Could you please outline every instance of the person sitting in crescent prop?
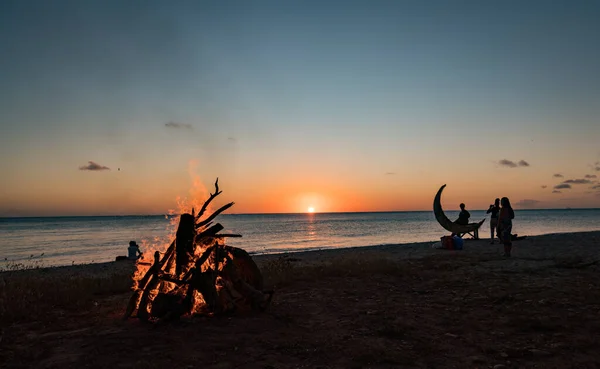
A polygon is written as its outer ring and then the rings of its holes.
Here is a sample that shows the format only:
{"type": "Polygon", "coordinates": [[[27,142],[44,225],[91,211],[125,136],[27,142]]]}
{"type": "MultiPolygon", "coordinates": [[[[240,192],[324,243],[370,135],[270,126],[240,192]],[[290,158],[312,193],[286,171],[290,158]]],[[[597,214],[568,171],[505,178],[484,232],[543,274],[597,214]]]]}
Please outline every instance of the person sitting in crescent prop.
{"type": "Polygon", "coordinates": [[[463,225],[468,225],[469,223],[470,214],[465,208],[465,204],[463,203],[460,204],[461,211],[458,218],[455,222],[456,224],[463,225]]]}

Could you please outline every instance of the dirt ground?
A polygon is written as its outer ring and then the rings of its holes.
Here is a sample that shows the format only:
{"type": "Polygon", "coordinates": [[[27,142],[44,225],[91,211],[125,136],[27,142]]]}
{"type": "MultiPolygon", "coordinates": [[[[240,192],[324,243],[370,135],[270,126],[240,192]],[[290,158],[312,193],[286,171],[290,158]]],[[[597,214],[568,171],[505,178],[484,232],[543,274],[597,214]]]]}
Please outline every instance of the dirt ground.
{"type": "Polygon", "coordinates": [[[436,255],[418,259],[397,261],[362,259],[327,267],[300,267],[291,259],[275,261],[284,265],[278,269],[267,265],[277,294],[267,312],[232,317],[190,318],[176,323],[151,324],[132,319],[122,322],[121,317],[130,293],[100,297],[92,309],[78,312],[52,311],[44,322],[21,323],[4,330],[0,347],[0,361],[3,367],[22,368],[319,368],[600,368],[600,282],[598,265],[560,261],[533,264],[517,270],[497,268],[508,261],[493,253],[486,255],[441,251],[436,255]]]}

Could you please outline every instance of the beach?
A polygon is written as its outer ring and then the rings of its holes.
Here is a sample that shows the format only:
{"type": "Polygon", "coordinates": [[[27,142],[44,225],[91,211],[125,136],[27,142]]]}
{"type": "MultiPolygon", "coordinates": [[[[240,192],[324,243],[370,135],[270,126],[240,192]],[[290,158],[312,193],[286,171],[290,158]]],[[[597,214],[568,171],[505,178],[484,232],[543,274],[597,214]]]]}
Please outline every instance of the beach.
{"type": "Polygon", "coordinates": [[[134,267],[130,261],[0,273],[2,332],[0,360],[7,367],[114,367],[291,368],[305,367],[338,368],[366,367],[377,368],[594,368],[600,363],[599,344],[595,338],[600,332],[600,284],[598,280],[600,231],[533,236],[513,243],[513,258],[503,258],[501,244],[490,245],[489,239],[466,240],[464,250],[452,251],[431,248],[433,242],[338,249],[253,256],[265,278],[266,287],[275,289],[274,299],[266,312],[219,317],[184,318],[181,322],[155,325],[144,324],[136,319],[121,320],[130,295],[130,277],[134,267]]]}

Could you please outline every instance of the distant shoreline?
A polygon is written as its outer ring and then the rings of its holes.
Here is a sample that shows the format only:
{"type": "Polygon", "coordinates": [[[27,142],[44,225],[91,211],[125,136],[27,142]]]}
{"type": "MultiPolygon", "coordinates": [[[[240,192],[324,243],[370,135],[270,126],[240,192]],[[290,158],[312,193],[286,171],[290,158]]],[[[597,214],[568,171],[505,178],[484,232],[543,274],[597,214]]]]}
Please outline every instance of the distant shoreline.
{"type": "MultiPolygon", "coordinates": [[[[309,213],[305,212],[285,213],[225,213],[220,216],[245,216],[268,215],[320,215],[355,214],[383,214],[406,213],[425,213],[432,212],[432,210],[411,210],[403,211],[400,210],[396,211],[372,211],[350,212],[321,212],[309,213]]],[[[181,215],[179,214],[132,214],[128,215],[68,215],[46,216],[0,216],[0,220],[11,219],[32,219],[65,218],[114,218],[137,217],[150,217],[154,218],[159,217],[173,217],[181,215]]],[[[531,208],[523,209],[515,208],[515,211],[523,212],[532,211],[585,211],[600,210],[600,208],[559,208],[535,209],[531,208]]],[[[469,209],[469,211],[485,212],[488,209],[469,209]]],[[[459,210],[448,209],[444,212],[458,212],[459,210]]]]}

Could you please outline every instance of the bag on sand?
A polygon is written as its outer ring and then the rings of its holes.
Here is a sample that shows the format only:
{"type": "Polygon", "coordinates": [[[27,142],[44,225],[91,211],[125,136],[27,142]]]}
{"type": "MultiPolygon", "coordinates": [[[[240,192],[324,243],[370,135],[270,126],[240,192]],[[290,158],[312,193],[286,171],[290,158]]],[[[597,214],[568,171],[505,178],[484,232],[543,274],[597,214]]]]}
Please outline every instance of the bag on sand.
{"type": "Polygon", "coordinates": [[[462,250],[463,248],[464,240],[460,237],[455,235],[453,238],[453,243],[455,251],[456,250],[462,250]]]}
{"type": "Polygon", "coordinates": [[[442,237],[441,238],[441,242],[444,249],[453,250],[454,248],[453,236],[444,236],[442,237]]]}

